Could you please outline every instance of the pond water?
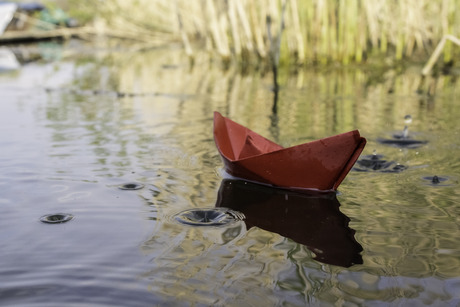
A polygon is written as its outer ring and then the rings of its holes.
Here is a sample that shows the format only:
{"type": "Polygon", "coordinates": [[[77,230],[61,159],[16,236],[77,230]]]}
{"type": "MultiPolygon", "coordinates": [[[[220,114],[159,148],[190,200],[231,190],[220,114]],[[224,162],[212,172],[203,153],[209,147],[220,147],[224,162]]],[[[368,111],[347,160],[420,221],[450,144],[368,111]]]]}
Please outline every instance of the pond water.
{"type": "Polygon", "coordinates": [[[178,48],[134,52],[70,44],[63,46],[39,45],[28,53],[40,53],[42,59],[23,63],[19,69],[0,71],[0,277],[0,306],[111,306],[198,305],[253,306],[458,305],[460,301],[460,195],[458,182],[460,173],[459,82],[455,74],[428,78],[418,93],[420,67],[409,67],[403,71],[365,68],[332,69],[323,71],[308,69],[295,73],[282,72],[280,78],[281,90],[275,107],[270,74],[224,70],[204,55],[197,56],[193,67],[178,48]],[[362,155],[371,162],[362,162],[342,183],[336,196],[317,198],[225,180],[221,174],[222,163],[214,144],[212,132],[213,111],[217,111],[285,146],[293,145],[355,129],[369,141],[362,155]],[[177,214],[193,208],[207,209],[225,207],[246,214],[246,219],[219,226],[199,227],[178,222],[177,214]],[[405,125],[404,117],[410,114],[409,137],[423,142],[418,147],[383,142],[402,132],[405,125]],[[67,216],[68,222],[56,223],[67,216]],[[371,161],[381,159],[376,167],[371,161]]]}

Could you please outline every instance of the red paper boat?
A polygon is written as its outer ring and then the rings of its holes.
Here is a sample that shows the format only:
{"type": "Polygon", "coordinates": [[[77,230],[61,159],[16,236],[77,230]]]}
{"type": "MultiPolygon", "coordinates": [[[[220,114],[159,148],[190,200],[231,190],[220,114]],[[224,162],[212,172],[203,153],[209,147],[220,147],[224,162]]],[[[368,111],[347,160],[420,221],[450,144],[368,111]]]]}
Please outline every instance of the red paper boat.
{"type": "Polygon", "coordinates": [[[366,139],[360,136],[357,130],[287,148],[281,146],[265,138],[245,127],[215,112],[214,117],[214,140],[224,162],[226,172],[233,176],[260,183],[291,189],[302,189],[326,191],[336,190],[351,169],[361,153],[366,143],[366,139]]]}

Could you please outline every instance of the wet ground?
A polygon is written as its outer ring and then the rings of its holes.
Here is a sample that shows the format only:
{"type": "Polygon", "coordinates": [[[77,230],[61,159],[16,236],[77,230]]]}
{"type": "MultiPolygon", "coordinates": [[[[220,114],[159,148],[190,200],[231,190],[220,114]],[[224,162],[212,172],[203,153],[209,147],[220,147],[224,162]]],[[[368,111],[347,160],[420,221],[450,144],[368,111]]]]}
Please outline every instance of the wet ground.
{"type": "Polygon", "coordinates": [[[372,305],[456,305],[460,303],[459,191],[460,157],[458,79],[454,74],[427,79],[419,92],[419,67],[409,67],[403,71],[349,68],[320,71],[309,69],[295,73],[281,72],[279,98],[274,108],[270,74],[255,72],[243,74],[237,69],[225,70],[204,56],[198,56],[193,67],[179,48],[138,52],[70,43],[64,46],[49,44],[30,47],[25,51],[9,47],[18,62],[0,71],[0,238],[2,254],[0,261],[0,306],[88,306],[215,305],[237,306],[372,305]],[[222,179],[222,163],[213,142],[212,118],[215,110],[286,147],[358,128],[368,142],[361,159],[340,186],[338,195],[312,197],[222,179]],[[408,124],[407,142],[401,143],[399,137],[408,124]],[[211,225],[197,228],[195,219],[211,225]],[[185,212],[188,224],[176,218],[185,212]],[[404,122],[409,113],[412,122],[404,122]]]}

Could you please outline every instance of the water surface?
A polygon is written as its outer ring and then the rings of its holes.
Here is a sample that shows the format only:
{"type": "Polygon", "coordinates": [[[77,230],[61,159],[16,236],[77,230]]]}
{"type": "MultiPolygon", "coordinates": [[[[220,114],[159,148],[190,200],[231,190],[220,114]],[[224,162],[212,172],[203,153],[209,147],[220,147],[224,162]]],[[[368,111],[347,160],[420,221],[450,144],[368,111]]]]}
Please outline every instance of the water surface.
{"type": "MultiPolygon", "coordinates": [[[[353,68],[323,71],[308,70],[281,74],[279,99],[274,113],[270,74],[257,72],[242,74],[236,69],[224,70],[204,56],[199,56],[193,68],[180,49],[154,50],[141,53],[109,51],[81,46],[65,46],[58,59],[26,63],[18,70],[0,72],[0,238],[2,254],[0,261],[0,302],[2,306],[88,306],[217,305],[241,306],[368,305],[410,304],[415,305],[456,305],[460,303],[459,191],[460,153],[458,119],[460,115],[459,82],[455,75],[427,79],[423,93],[417,93],[420,67],[409,68],[403,72],[353,68]],[[321,250],[296,237],[284,237],[279,229],[266,227],[263,219],[254,225],[239,221],[224,227],[196,227],[178,223],[173,217],[182,210],[215,207],[222,184],[221,163],[212,137],[212,117],[215,110],[285,146],[293,145],[355,129],[369,140],[363,155],[379,154],[408,168],[400,172],[352,171],[342,184],[334,202],[334,215],[345,223],[340,228],[355,245],[352,265],[333,265],[319,257],[321,250]],[[410,136],[428,142],[416,149],[387,146],[376,141],[402,131],[406,114],[411,114],[410,136]],[[58,213],[72,214],[73,219],[65,223],[49,224],[40,222],[40,216],[58,213]],[[140,190],[120,190],[119,185],[133,182],[143,184],[140,190]],[[435,175],[445,180],[436,185],[426,179],[435,175]]],[[[328,243],[327,230],[310,236],[328,243]]],[[[308,238],[309,227],[299,227],[299,232],[308,238]]]]}

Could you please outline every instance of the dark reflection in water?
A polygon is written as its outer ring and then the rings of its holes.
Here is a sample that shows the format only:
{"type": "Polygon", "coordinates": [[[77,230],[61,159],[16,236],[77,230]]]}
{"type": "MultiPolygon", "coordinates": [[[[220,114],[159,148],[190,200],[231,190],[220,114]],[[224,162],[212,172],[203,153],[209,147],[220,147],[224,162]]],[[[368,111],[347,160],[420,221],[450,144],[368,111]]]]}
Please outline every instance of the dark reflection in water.
{"type": "Polygon", "coordinates": [[[407,148],[412,149],[417,148],[427,143],[427,141],[422,140],[418,140],[407,138],[397,138],[387,139],[379,138],[377,141],[382,144],[400,148],[407,148]]]}
{"type": "Polygon", "coordinates": [[[346,267],[363,263],[360,253],[363,249],[354,237],[355,231],[348,226],[350,219],[339,210],[340,204],[336,197],[335,193],[308,195],[290,191],[268,187],[244,181],[224,179],[220,185],[216,207],[227,207],[243,213],[246,217],[245,222],[248,229],[255,226],[284,236],[306,246],[316,254],[315,259],[321,262],[346,267]]]}

